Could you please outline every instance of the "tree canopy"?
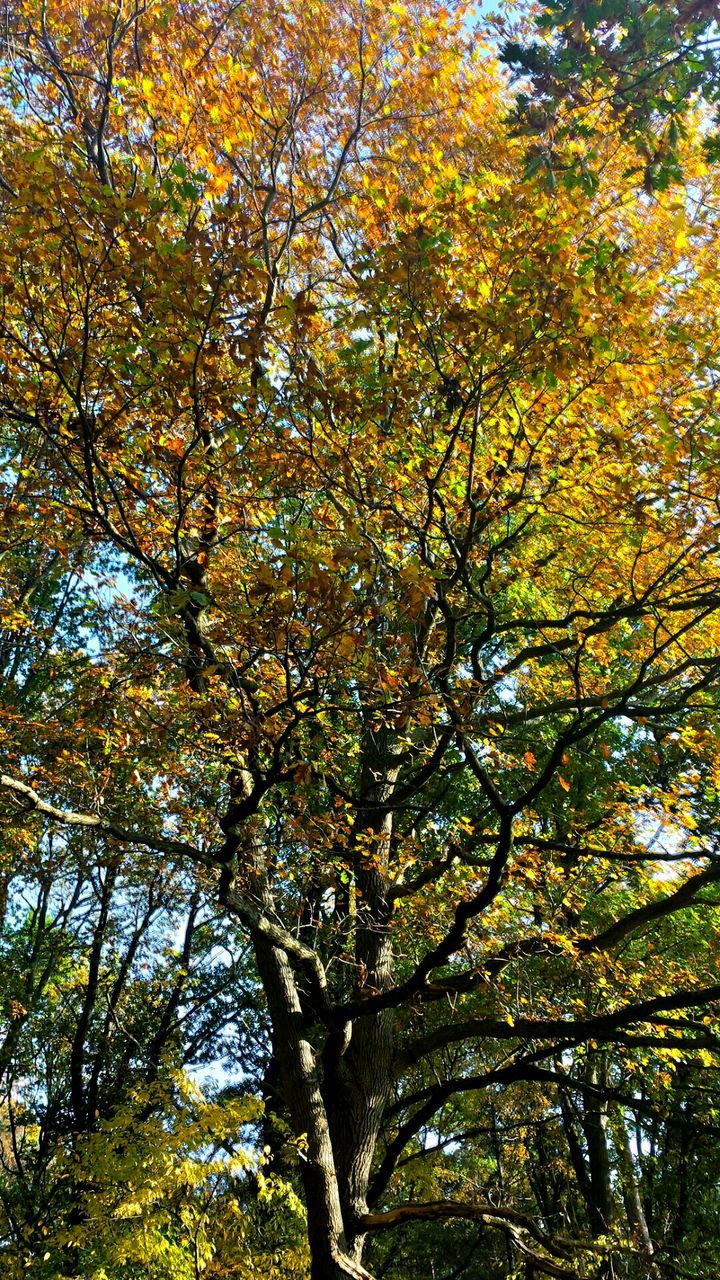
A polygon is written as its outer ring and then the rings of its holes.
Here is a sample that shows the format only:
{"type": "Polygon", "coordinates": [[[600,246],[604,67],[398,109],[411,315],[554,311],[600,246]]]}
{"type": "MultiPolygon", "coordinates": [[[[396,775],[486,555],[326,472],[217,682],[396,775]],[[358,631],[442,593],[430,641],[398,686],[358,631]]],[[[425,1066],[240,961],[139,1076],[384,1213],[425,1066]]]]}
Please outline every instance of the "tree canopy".
{"type": "Polygon", "coordinates": [[[0,1255],[12,1280],[251,1280],[313,1280],[714,1277],[719,1269],[720,995],[720,405],[720,187],[709,107],[715,96],[714,5],[566,4],[493,21],[460,3],[301,0],[9,0],[0,37],[0,700],[0,966],[0,1255]]]}

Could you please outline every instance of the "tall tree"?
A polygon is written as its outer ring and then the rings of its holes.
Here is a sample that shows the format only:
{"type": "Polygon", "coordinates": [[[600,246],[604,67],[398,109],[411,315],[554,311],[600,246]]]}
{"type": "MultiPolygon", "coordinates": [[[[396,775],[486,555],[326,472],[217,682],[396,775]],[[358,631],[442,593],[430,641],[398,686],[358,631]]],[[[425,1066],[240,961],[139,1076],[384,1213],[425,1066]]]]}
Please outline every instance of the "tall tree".
{"type": "MultiPolygon", "coordinates": [[[[546,189],[505,127],[510,94],[463,8],[271,0],[252,6],[96,0],[54,5],[11,3],[3,35],[0,366],[6,524],[53,547],[56,580],[74,571],[86,594],[83,622],[50,631],[48,677],[19,711],[11,681],[2,736],[4,817],[17,847],[41,830],[91,835],[106,865],[87,966],[98,973],[111,868],[129,855],[151,886],[156,868],[181,867],[217,899],[216,942],[240,925],[248,934],[273,1040],[265,1085],[301,1150],[312,1280],[369,1277],[367,1241],[428,1220],[456,1219],[501,1233],[507,1267],[556,1276],[596,1275],[614,1250],[654,1269],[658,1255],[642,1181],[643,1146],[627,1135],[642,1063],[624,1050],[674,1054],[690,1072],[715,1058],[718,749],[717,182],[694,132],[681,141],[687,188],[643,195],[611,107],[593,144],[595,182],[546,189]],[[432,1195],[408,1187],[406,1160],[460,1125],[492,1134],[493,1160],[437,1176],[432,1195]],[[501,1141],[520,1107],[548,1155],[506,1177],[501,1141]],[[569,1216],[565,1186],[573,1176],[585,1207],[569,1216]],[[680,921],[696,921],[690,948],[680,921]]],[[[72,1107],[92,1132],[87,1093],[94,982],[75,1020],[72,1107]]],[[[7,629],[31,637],[35,624],[20,592],[7,629]]]]}

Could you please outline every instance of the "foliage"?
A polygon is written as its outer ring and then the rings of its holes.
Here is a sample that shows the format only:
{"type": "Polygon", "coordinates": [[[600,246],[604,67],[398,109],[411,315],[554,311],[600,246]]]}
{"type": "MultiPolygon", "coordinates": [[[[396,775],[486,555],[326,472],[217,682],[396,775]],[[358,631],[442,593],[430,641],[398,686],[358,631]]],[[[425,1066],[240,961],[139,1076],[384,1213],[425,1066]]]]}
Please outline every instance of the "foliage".
{"type": "MultiPolygon", "coordinates": [[[[141,1274],[149,1280],[195,1280],[200,1274],[242,1277],[305,1274],[301,1250],[279,1247],[271,1254],[264,1250],[247,1203],[247,1183],[252,1169],[258,1177],[257,1160],[239,1138],[258,1117],[258,1105],[249,1097],[209,1102],[184,1073],[175,1072],[153,1085],[132,1089],[128,1101],[84,1136],[56,1152],[52,1174],[55,1190],[47,1218],[17,1252],[7,1253],[8,1274],[41,1278],[80,1277],[90,1280],[121,1280],[141,1274]]],[[[264,1233],[278,1214],[302,1222],[302,1210],[291,1188],[277,1179],[263,1179],[258,1204],[271,1206],[264,1233]]],[[[26,1126],[22,1138],[22,1159],[28,1162],[38,1133],[26,1126]]],[[[7,1211],[12,1179],[6,1176],[4,1203],[7,1211]]]]}
{"type": "Polygon", "coordinates": [[[555,42],[515,58],[536,79],[516,101],[490,46],[462,6],[263,0],[251,12],[213,2],[17,2],[7,7],[0,85],[0,372],[2,572],[3,1077],[7,1114],[2,1249],[15,1270],[94,1278],[303,1275],[322,1280],[375,1275],[626,1277],[715,1274],[716,1132],[719,751],[718,182],[702,117],[685,103],[714,76],[707,12],[637,5],[623,35],[606,6],[548,9],[555,42]],[[560,149],[535,165],[509,116],[540,112],[539,137],[560,149]],[[679,22],[689,46],[671,57],[679,22]]]}
{"type": "MultiPolygon", "coordinates": [[[[585,138],[595,139],[608,109],[634,146],[645,186],[654,191],[682,178],[680,141],[687,136],[688,122],[699,100],[715,109],[720,87],[716,5],[696,0],[665,3],[617,0],[554,0],[514,30],[506,28],[502,57],[518,77],[531,80],[532,90],[518,95],[517,117],[524,130],[545,132],[550,124],[551,145],[535,145],[532,162],[537,167],[569,167],[575,178],[592,182],[592,160],[564,148],[563,142],[580,131],[585,138]]],[[[715,127],[709,129],[705,141],[706,155],[716,160],[719,139],[715,127]]]]}

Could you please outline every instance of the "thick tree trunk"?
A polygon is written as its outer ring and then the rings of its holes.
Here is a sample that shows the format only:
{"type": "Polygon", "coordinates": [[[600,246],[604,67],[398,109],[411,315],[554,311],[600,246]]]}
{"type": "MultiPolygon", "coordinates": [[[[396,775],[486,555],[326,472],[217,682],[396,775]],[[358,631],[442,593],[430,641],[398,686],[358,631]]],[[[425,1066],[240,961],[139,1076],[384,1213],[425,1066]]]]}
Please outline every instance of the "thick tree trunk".
{"type": "MultiPolygon", "coordinates": [[[[318,1055],[312,1045],[293,967],[287,951],[270,939],[260,927],[252,928],[253,948],[270,1015],[275,1054],[280,1070],[280,1082],[295,1136],[305,1141],[301,1169],[307,1213],[307,1232],[310,1249],[312,1280],[372,1280],[347,1245],[336,1163],[327,1111],[316,1064],[318,1055]]],[[[226,894],[237,879],[240,899],[244,896],[271,920],[276,914],[267,871],[263,831],[252,818],[225,825],[229,854],[226,894]]],[[[252,794],[253,780],[248,769],[240,769],[234,777],[235,801],[247,800],[252,794]]]]}
{"type": "MultiPolygon", "coordinates": [[[[353,1227],[367,1211],[367,1194],[372,1162],[389,1094],[393,1055],[392,1016],[389,1012],[358,1020],[350,1036],[320,1031],[326,1039],[322,1059],[311,1041],[307,1007],[303,1007],[291,959],[286,951],[257,928],[252,935],[255,955],[270,1014],[283,1095],[295,1135],[306,1140],[301,1167],[307,1213],[312,1280],[373,1280],[360,1262],[365,1235],[353,1227]]],[[[397,774],[386,735],[368,745],[360,789],[367,807],[358,812],[354,836],[371,834],[371,841],[355,839],[355,881],[358,903],[354,928],[358,990],[370,993],[385,990],[392,980],[392,950],[390,941],[387,866],[392,818],[382,807],[391,793],[397,774]]],[[[237,872],[244,889],[271,919],[275,908],[266,870],[262,831],[251,825],[228,831],[238,850],[243,846],[242,869],[237,872]]],[[[251,793],[251,778],[243,770],[235,782],[241,795],[251,793]]]]}
{"type": "Polygon", "coordinates": [[[303,1030],[302,1009],[291,965],[285,952],[269,943],[262,935],[255,935],[254,942],[257,963],[268,1001],[276,1046],[281,1046],[280,1061],[284,1095],[289,1109],[294,1132],[305,1137],[307,1145],[301,1167],[307,1212],[309,1242],[312,1261],[311,1280],[368,1280],[368,1274],[351,1255],[346,1242],[338,1179],[327,1114],[316,1069],[314,1050],[303,1030]]]}
{"type": "MultiPolygon", "coordinates": [[[[343,1212],[351,1232],[348,1243],[353,1257],[359,1261],[364,1243],[364,1233],[352,1231],[352,1224],[368,1212],[367,1196],[373,1159],[391,1089],[393,1054],[393,1016],[390,1010],[356,1021],[346,1049],[329,1074],[325,1090],[336,1154],[343,1212]]],[[[390,932],[391,906],[388,900],[388,864],[392,830],[392,814],[382,807],[391,797],[399,771],[393,756],[392,737],[385,728],[374,732],[367,725],[364,743],[364,761],[360,784],[363,806],[358,812],[354,834],[373,837],[369,842],[355,841],[355,880],[358,896],[355,936],[355,955],[359,993],[374,994],[387,990],[393,980],[393,956],[390,932]]]]}

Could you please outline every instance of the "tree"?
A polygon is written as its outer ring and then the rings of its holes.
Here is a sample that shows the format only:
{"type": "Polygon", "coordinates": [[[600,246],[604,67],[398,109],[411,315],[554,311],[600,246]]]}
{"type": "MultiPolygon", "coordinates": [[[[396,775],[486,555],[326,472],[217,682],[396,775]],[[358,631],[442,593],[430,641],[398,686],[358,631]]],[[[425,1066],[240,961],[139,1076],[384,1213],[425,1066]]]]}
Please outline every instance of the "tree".
{"type": "MultiPolygon", "coordinates": [[[[565,145],[578,128],[591,140],[600,128],[609,108],[636,151],[636,165],[647,189],[663,188],[682,177],[680,140],[701,102],[707,114],[716,105],[720,88],[716,4],[702,0],[663,4],[619,0],[554,0],[539,13],[524,13],[519,24],[499,24],[505,33],[502,57],[519,78],[530,78],[532,89],[517,96],[517,121],[522,131],[536,135],[529,162],[537,169],[593,184],[593,149],[586,146],[580,156],[565,145]]],[[[705,137],[706,156],[718,160],[718,129],[709,127],[705,137]]]]}
{"type": "MultiPolygon", "coordinates": [[[[3,471],[11,643],[35,649],[46,627],[45,677],[27,700],[22,657],[6,686],[4,815],[13,850],[56,833],[87,836],[107,872],[122,858],[145,885],[171,867],[218,903],[214,939],[246,930],[273,1040],[264,1092],[298,1145],[313,1280],[359,1279],[395,1263],[382,1238],[441,1218],[499,1233],[503,1274],[594,1276],[618,1257],[648,1275],[685,1235],[653,1240],[643,1197],[643,1144],[627,1137],[632,1112],[662,1126],[675,1083],[666,1060],[690,1073],[717,1063],[716,781],[718,766],[717,175],[707,168],[697,131],[679,140],[687,186],[642,194],[611,108],[592,137],[595,182],[547,190],[506,128],[510,92],[461,8],[265,0],[249,13],[222,4],[66,3],[46,8],[30,0],[10,5],[4,37],[0,401],[7,444],[3,471]],[[42,588],[80,598],[77,618],[16,586],[38,541],[55,557],[42,588]],[[427,1146],[457,1142],[463,1155],[433,1166],[424,1197],[407,1168],[427,1146]],[[517,1126],[545,1142],[546,1157],[506,1164],[503,1136],[517,1126]],[[650,1051],[653,1097],[638,1095],[650,1051]]],[[[77,1097],[93,1076],[78,1015],[77,1097]]],[[[126,1099],[107,1102],[121,1126],[126,1099]]]]}

